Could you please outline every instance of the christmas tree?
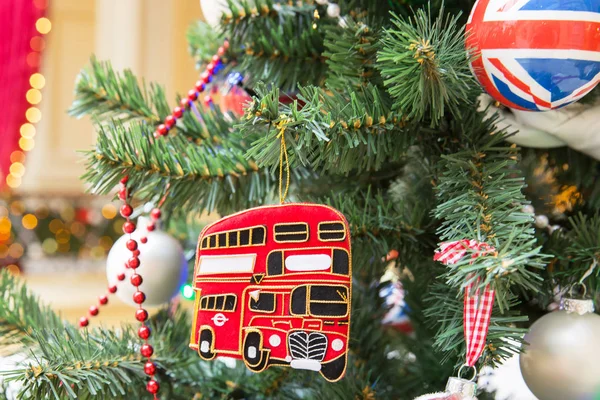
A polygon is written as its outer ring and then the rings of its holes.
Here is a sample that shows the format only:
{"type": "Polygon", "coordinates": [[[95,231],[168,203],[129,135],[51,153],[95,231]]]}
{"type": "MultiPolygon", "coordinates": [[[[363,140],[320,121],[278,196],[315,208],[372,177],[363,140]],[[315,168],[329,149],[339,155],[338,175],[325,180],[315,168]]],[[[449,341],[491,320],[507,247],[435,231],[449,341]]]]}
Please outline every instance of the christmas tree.
{"type": "MultiPolygon", "coordinates": [[[[86,153],[87,173],[83,178],[95,194],[112,193],[126,175],[132,205],[160,205],[163,223],[184,228],[203,212],[216,212],[222,216],[257,206],[285,201],[330,204],[347,218],[352,239],[352,316],[346,377],[332,384],[311,371],[274,367],[254,375],[242,363],[206,362],[188,347],[193,315],[170,307],[151,317],[154,374],[160,399],[411,399],[424,393],[440,391],[464,363],[463,306],[465,292],[493,288],[495,297],[487,339],[477,366],[496,366],[519,351],[526,329],[555,302],[555,295],[582,283],[595,299],[600,281],[595,261],[600,253],[598,162],[591,157],[568,147],[552,149],[524,149],[508,141],[515,128],[500,129],[493,105],[482,111],[479,97],[483,91],[468,67],[475,57],[465,53],[465,26],[472,4],[458,1],[432,3],[359,0],[320,1],[230,0],[217,29],[202,22],[189,28],[189,50],[200,71],[207,71],[191,92],[177,99],[167,99],[159,83],[146,85],[128,71],[114,71],[109,62],[92,61],[79,75],[71,115],[89,115],[97,122],[97,146],[86,153]],[[412,332],[407,334],[381,324],[389,309],[380,293],[388,284],[380,279],[394,262],[412,332]],[[249,94],[241,116],[217,105],[203,95],[218,85],[233,85],[249,94]],[[453,264],[433,260],[442,244],[469,241],[478,247],[453,264]]],[[[115,331],[99,328],[82,329],[62,319],[7,273],[1,274],[0,349],[3,354],[26,353],[22,368],[5,373],[6,381],[19,383],[19,398],[51,399],[82,398],[149,398],[136,322],[115,331]]]]}

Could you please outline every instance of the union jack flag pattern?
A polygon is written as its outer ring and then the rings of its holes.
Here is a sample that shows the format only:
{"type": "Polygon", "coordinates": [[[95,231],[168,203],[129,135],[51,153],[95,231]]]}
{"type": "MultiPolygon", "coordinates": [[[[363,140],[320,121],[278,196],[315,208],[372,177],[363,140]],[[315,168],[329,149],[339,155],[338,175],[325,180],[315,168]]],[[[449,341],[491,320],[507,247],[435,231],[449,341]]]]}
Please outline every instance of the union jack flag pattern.
{"type": "Polygon", "coordinates": [[[471,65],[473,72],[482,86],[494,99],[511,108],[532,111],[545,111],[562,107],[579,99],[592,90],[600,80],[600,0],[478,0],[473,8],[467,24],[466,47],[475,57],[471,65]]]}

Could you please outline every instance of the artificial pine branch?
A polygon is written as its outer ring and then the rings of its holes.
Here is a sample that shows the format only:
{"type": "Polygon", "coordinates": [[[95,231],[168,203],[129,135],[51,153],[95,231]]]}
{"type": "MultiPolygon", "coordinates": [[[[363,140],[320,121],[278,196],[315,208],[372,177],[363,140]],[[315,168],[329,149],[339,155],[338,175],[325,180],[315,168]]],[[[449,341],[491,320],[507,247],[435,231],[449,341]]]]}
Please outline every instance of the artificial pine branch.
{"type": "Polygon", "coordinates": [[[122,73],[115,72],[110,63],[98,61],[92,56],[90,68],[82,70],[77,79],[75,90],[75,99],[69,111],[70,116],[80,117],[90,114],[94,119],[118,120],[122,122],[134,120],[142,120],[152,124],[159,124],[170,112],[170,108],[166,100],[163,88],[155,84],[151,84],[149,89],[144,83],[140,84],[135,76],[130,70],[126,70],[122,73]]]}
{"type": "Polygon", "coordinates": [[[444,115],[447,108],[452,114],[460,115],[460,109],[464,107],[474,108],[473,99],[477,86],[469,68],[469,60],[464,53],[464,29],[458,23],[459,15],[452,17],[445,15],[442,7],[437,18],[432,20],[431,11],[417,10],[413,17],[406,19],[393,14],[392,22],[394,27],[386,29],[383,36],[377,64],[389,93],[395,99],[394,108],[400,110],[410,118],[421,120],[426,116],[430,118],[432,126],[437,124],[444,115]]]}
{"type": "Polygon", "coordinates": [[[538,270],[544,267],[544,258],[536,241],[532,224],[532,215],[521,211],[527,202],[523,194],[524,181],[516,167],[519,154],[517,148],[503,143],[506,136],[504,132],[495,130],[491,121],[480,119],[479,127],[462,136],[462,150],[450,155],[442,156],[441,168],[436,189],[439,202],[435,210],[435,216],[442,221],[438,231],[441,241],[473,239],[494,247],[496,252],[478,255],[475,259],[468,254],[455,264],[448,265],[434,302],[429,311],[428,317],[442,321],[437,337],[437,345],[447,351],[455,350],[462,341],[462,304],[459,300],[467,283],[479,279],[478,286],[482,287],[489,284],[496,292],[496,308],[506,319],[497,322],[497,329],[493,319],[490,333],[499,328],[503,333],[495,340],[493,333],[490,334],[489,359],[493,361],[506,357],[514,350],[512,344],[501,341],[502,337],[518,337],[520,332],[509,325],[516,321],[505,314],[516,305],[514,293],[515,288],[536,292],[541,279],[538,270]],[[446,305],[442,311],[436,306],[443,300],[446,305]]]}
{"type": "Polygon", "coordinates": [[[246,110],[246,117],[236,128],[242,132],[257,132],[257,126],[262,126],[265,132],[254,142],[246,155],[255,159],[262,166],[277,167],[279,163],[279,155],[280,135],[283,130],[289,153],[289,161],[291,165],[302,165],[318,171],[327,171],[337,174],[343,174],[352,171],[356,173],[379,169],[386,163],[402,160],[406,151],[414,139],[408,133],[409,129],[402,117],[390,111],[376,86],[369,86],[344,94],[313,87],[301,88],[298,100],[289,105],[279,104],[279,91],[276,87],[268,91],[263,87],[256,88],[258,95],[246,110]]]}
{"type": "Polygon", "coordinates": [[[48,329],[59,329],[64,326],[59,316],[49,307],[39,302],[39,298],[28,291],[25,286],[5,269],[0,272],[0,355],[6,356],[22,350],[26,346],[36,345],[37,341],[30,335],[35,331],[43,328],[48,329]]]}
{"type": "MultiPolygon", "coordinates": [[[[163,207],[165,211],[196,212],[216,210],[224,214],[234,211],[266,203],[273,199],[277,187],[275,177],[267,171],[258,167],[255,162],[242,156],[244,141],[231,138],[217,147],[197,145],[178,135],[156,139],[145,125],[136,124],[125,126],[114,124],[101,127],[99,133],[95,150],[87,152],[87,172],[82,178],[91,185],[92,192],[106,194],[117,185],[122,176],[127,175],[134,193],[144,200],[153,200],[167,193],[163,207]],[[137,191],[136,188],[151,188],[145,191],[137,191]]],[[[292,174],[292,182],[305,177],[307,173],[301,169],[293,169],[292,174]]]]}
{"type": "Polygon", "coordinates": [[[323,49],[324,27],[336,23],[336,19],[325,17],[315,20],[314,16],[315,4],[304,3],[297,6],[285,3],[276,3],[270,0],[238,0],[229,2],[230,13],[224,15],[222,22],[224,33],[228,38],[232,49],[244,49],[237,58],[250,86],[254,86],[257,82],[267,80],[287,92],[296,90],[298,85],[318,84],[322,82],[326,68],[325,60],[322,56],[323,49]],[[313,28],[313,23],[318,24],[318,29],[313,28]]]}

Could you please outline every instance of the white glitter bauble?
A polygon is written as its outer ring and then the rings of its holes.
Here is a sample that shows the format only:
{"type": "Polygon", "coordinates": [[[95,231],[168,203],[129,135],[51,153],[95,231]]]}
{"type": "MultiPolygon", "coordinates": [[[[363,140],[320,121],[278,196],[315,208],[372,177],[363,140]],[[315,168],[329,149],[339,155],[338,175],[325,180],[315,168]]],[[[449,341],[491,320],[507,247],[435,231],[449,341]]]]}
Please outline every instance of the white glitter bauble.
{"type": "Polygon", "coordinates": [[[220,24],[221,18],[224,12],[228,11],[227,0],[200,0],[200,5],[204,18],[208,24],[214,27],[218,26],[220,24]]]}
{"type": "Polygon", "coordinates": [[[538,215],[534,217],[535,225],[535,226],[539,228],[546,228],[549,224],[549,220],[547,216],[543,215],[538,215]]]}
{"type": "MultiPolygon", "coordinates": [[[[550,313],[537,320],[531,327],[529,332],[525,337],[524,353],[520,354],[520,365],[522,374],[528,387],[539,400],[594,400],[600,391],[600,316],[591,312],[561,310],[550,313]]],[[[566,310],[584,309],[593,310],[593,305],[591,301],[565,299],[566,310]]]]}
{"type": "MultiPolygon", "coordinates": [[[[145,228],[149,221],[144,218],[139,218],[136,224],[138,228],[130,237],[138,243],[140,267],[136,270],[143,279],[140,289],[147,296],[143,306],[157,306],[168,302],[178,293],[187,276],[187,265],[182,248],[179,242],[164,232],[157,229],[148,233],[145,228]],[[148,238],[147,243],[141,243],[140,239],[144,236],[148,238]]],[[[135,270],[124,266],[133,253],[125,247],[130,235],[126,234],[119,238],[112,247],[108,255],[106,268],[109,285],[117,285],[116,296],[127,304],[137,306],[132,298],[136,289],[129,281],[135,270]],[[125,280],[119,281],[117,277],[121,273],[125,274],[125,280]]]]}
{"type": "Polygon", "coordinates": [[[329,5],[327,7],[327,15],[332,18],[335,18],[340,16],[340,6],[334,3],[329,3],[329,5]]]}

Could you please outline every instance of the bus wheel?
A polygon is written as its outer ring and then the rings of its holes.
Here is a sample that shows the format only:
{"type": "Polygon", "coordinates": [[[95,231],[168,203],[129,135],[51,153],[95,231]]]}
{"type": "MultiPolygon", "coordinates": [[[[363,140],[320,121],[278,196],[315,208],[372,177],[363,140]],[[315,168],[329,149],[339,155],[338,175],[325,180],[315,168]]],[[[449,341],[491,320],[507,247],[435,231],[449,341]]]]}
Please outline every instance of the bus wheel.
{"type": "Polygon", "coordinates": [[[200,338],[199,343],[198,352],[201,358],[205,360],[211,360],[215,357],[216,353],[213,351],[214,347],[214,336],[212,330],[208,329],[202,329],[200,334],[200,338]]]}
{"type": "Polygon", "coordinates": [[[263,350],[262,343],[262,338],[260,332],[252,331],[247,334],[244,340],[243,353],[243,358],[246,365],[249,369],[255,372],[260,372],[266,368],[269,356],[269,350],[263,350]]]}
{"type": "Polygon", "coordinates": [[[345,354],[329,362],[321,364],[321,368],[320,372],[325,379],[331,382],[335,382],[339,380],[343,375],[345,371],[346,367],[346,354],[345,354]]]}

